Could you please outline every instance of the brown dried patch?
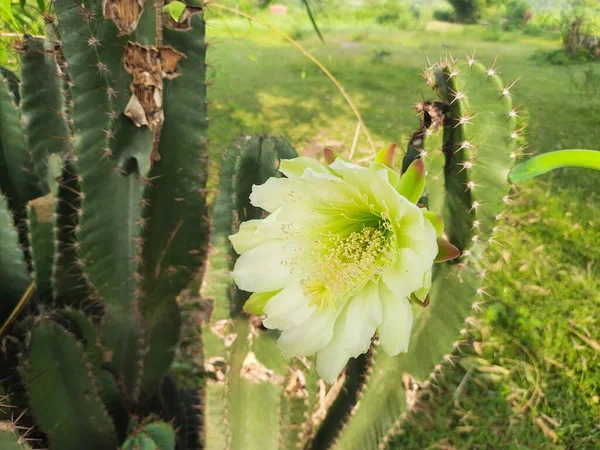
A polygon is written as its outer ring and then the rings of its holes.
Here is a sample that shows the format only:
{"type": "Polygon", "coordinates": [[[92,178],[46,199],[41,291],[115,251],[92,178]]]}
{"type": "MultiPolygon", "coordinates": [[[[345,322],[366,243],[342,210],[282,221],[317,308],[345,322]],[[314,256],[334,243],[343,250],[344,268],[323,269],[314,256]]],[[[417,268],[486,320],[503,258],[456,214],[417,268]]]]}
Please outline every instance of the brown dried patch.
{"type": "Polygon", "coordinates": [[[228,369],[227,363],[225,359],[221,357],[212,357],[207,360],[204,364],[204,370],[214,376],[214,380],[219,384],[224,384],[225,382],[227,369],[228,369]]]}
{"type": "Polygon", "coordinates": [[[16,427],[14,423],[9,421],[0,421],[0,431],[16,431],[16,427]]]}
{"type": "Polygon", "coordinates": [[[163,46],[160,50],[160,58],[162,66],[162,76],[167,79],[171,80],[180,76],[180,73],[176,73],[180,60],[183,58],[187,59],[187,57],[182,53],[170,46],[163,46]]]}
{"type": "Polygon", "coordinates": [[[308,392],[306,388],[306,380],[303,372],[298,369],[293,370],[288,382],[284,390],[285,394],[289,397],[299,398],[304,399],[308,397],[308,392]]]}
{"type": "Polygon", "coordinates": [[[211,327],[211,331],[218,337],[223,340],[225,347],[228,348],[234,343],[237,338],[237,333],[228,333],[229,329],[229,320],[221,320],[214,323],[211,327]]]}
{"type": "Polygon", "coordinates": [[[258,361],[254,353],[249,351],[244,361],[240,372],[240,376],[255,384],[266,382],[277,384],[283,382],[283,377],[277,375],[271,370],[258,361]]]}
{"type": "Polygon", "coordinates": [[[144,6],[145,0],[103,0],[103,12],[104,18],[112,20],[119,30],[119,35],[131,34],[137,27],[140,18],[144,10],[144,6]]]}
{"type": "Polygon", "coordinates": [[[439,102],[433,102],[427,101],[416,105],[415,109],[418,114],[422,114],[422,125],[423,131],[428,128],[431,128],[436,133],[441,127],[443,127],[446,121],[446,114],[448,110],[447,106],[439,102]]]}
{"type": "Polygon", "coordinates": [[[27,205],[34,210],[36,214],[37,221],[41,223],[51,223],[54,210],[55,199],[52,194],[48,194],[48,195],[31,200],[27,205]]]}
{"type": "Polygon", "coordinates": [[[139,127],[146,126],[153,128],[160,126],[164,120],[163,105],[163,78],[173,79],[179,76],[176,72],[179,62],[185,55],[170,47],[157,48],[152,46],[144,46],[137,43],[128,42],[125,50],[124,65],[127,72],[133,74],[133,81],[130,86],[132,94],[124,113],[139,127]]]}

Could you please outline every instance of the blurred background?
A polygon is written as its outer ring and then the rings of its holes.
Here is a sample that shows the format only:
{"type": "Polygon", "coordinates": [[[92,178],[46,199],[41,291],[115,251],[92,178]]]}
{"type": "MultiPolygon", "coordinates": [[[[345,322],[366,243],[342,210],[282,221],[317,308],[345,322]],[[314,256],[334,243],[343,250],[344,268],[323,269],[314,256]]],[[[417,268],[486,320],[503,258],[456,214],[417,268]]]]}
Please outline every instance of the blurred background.
{"type": "MultiPolygon", "coordinates": [[[[486,258],[486,286],[480,304],[483,313],[473,320],[474,337],[457,348],[452,362],[420,400],[392,447],[407,449],[600,449],[600,173],[566,168],[523,185],[513,197],[496,243],[486,258]]],[[[221,1],[224,5],[276,27],[317,57],[338,79],[358,107],[377,147],[396,141],[402,150],[420,123],[413,109],[416,102],[435,98],[421,76],[423,68],[441,58],[472,56],[498,71],[507,84],[517,81],[511,90],[520,115],[528,124],[525,135],[528,155],[566,148],[600,149],[600,2],[596,0],[347,0],[221,1]]],[[[357,133],[357,119],[336,87],[319,68],[278,33],[242,16],[208,6],[210,132],[215,184],[220,160],[235,136],[265,132],[288,136],[303,154],[318,157],[325,145],[347,155],[355,145],[357,160],[367,159],[373,152],[363,133],[357,133]]],[[[0,0],[0,65],[16,68],[15,42],[23,33],[44,34],[42,16],[53,12],[45,0],[0,0]]]]}

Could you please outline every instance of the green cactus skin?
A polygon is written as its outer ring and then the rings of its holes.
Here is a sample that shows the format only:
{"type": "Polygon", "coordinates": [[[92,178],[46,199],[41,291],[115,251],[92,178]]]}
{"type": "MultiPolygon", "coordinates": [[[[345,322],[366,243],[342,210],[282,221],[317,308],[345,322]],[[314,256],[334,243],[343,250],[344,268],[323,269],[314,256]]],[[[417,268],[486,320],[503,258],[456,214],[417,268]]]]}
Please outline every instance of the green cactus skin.
{"type": "Polygon", "coordinates": [[[6,199],[0,195],[0,278],[2,281],[0,288],[0,323],[2,323],[10,314],[18,302],[30,282],[28,272],[23,257],[23,253],[20,246],[18,233],[14,225],[14,221],[6,199]]]}
{"type": "Polygon", "coordinates": [[[33,170],[33,165],[21,121],[21,115],[18,105],[18,99],[15,94],[15,76],[5,69],[0,75],[0,187],[2,191],[11,201],[11,206],[16,212],[30,200],[39,197],[41,193],[38,187],[38,183],[33,170]]]}
{"type": "MultiPolygon", "coordinates": [[[[464,253],[459,261],[440,264],[435,267],[429,305],[416,311],[411,341],[408,353],[392,358],[374,348],[373,364],[357,405],[351,413],[352,419],[343,426],[333,444],[332,449],[360,449],[385,448],[400,428],[403,418],[410,412],[415,392],[440,370],[444,361],[450,361],[453,347],[477,305],[472,303],[482,295],[481,285],[483,273],[478,266],[481,255],[491,240],[498,216],[504,207],[509,188],[506,178],[514,159],[517,132],[510,97],[495,72],[470,59],[466,62],[449,60],[428,68],[430,87],[435,88],[445,105],[443,125],[437,130],[435,116],[441,110],[424,111],[421,133],[416,135],[424,140],[419,152],[426,165],[426,201],[430,210],[442,215],[450,241],[464,253]]],[[[406,167],[416,155],[414,149],[404,162],[406,167]]],[[[322,445],[313,448],[326,448],[322,445]]]]}
{"type": "Polygon", "coordinates": [[[172,377],[168,376],[162,380],[156,399],[156,405],[154,409],[165,422],[176,424],[177,429],[176,440],[178,450],[200,450],[204,448],[204,432],[201,413],[204,409],[203,401],[201,393],[196,388],[184,388],[178,387],[172,377]]]}
{"type": "Polygon", "coordinates": [[[53,220],[53,225],[56,243],[56,252],[54,256],[52,270],[54,300],[61,305],[68,305],[81,308],[90,307],[93,303],[93,292],[86,280],[78,250],[78,245],[75,232],[79,225],[79,216],[81,197],[78,176],[73,166],[72,155],[67,155],[59,182],[56,198],[55,214],[53,220]]]}
{"type": "Polygon", "coordinates": [[[27,210],[29,239],[33,264],[36,290],[42,302],[47,302],[51,301],[53,297],[52,274],[52,265],[54,258],[55,250],[54,245],[53,208],[56,200],[52,194],[47,194],[46,196],[33,200],[28,203],[27,210]]]}
{"type": "Polygon", "coordinates": [[[26,439],[20,436],[17,426],[18,425],[11,421],[0,421],[0,448],[3,450],[27,450],[31,449],[26,440],[26,439]]]}
{"type": "Polygon", "coordinates": [[[177,78],[165,82],[164,92],[165,102],[165,118],[158,150],[161,159],[152,169],[149,176],[153,180],[146,193],[148,226],[144,233],[143,270],[143,289],[146,293],[140,306],[144,322],[149,350],[144,361],[143,392],[151,391],[165,374],[172,361],[175,347],[179,338],[181,321],[179,308],[175,297],[193,280],[204,265],[208,249],[210,230],[206,193],[207,171],[198,169],[207,166],[207,133],[208,123],[206,107],[206,64],[205,23],[202,14],[194,14],[191,20],[191,30],[185,32],[166,29],[164,33],[164,43],[182,51],[187,57],[180,62],[177,78]]]}
{"type": "MultiPolygon", "coordinates": [[[[30,399],[23,399],[37,421],[36,432],[46,433],[52,449],[86,448],[114,450],[125,438],[128,413],[147,414],[170,364],[179,338],[180,314],[176,298],[204,266],[208,249],[210,223],[206,197],[207,164],[206,69],[205,25],[201,9],[193,9],[188,30],[156,29],[162,15],[147,5],[133,34],[121,35],[112,21],[104,20],[101,0],[56,0],[57,22],[49,25],[51,42],[27,37],[22,47],[21,82],[9,71],[0,68],[0,187],[10,200],[0,199],[0,275],[11,282],[1,286],[0,320],[4,321],[31,282],[29,272],[32,268],[38,294],[32,301],[32,311],[44,315],[24,317],[13,328],[13,337],[28,343],[11,344],[8,355],[2,355],[2,378],[17,368],[15,347],[25,351],[17,370],[30,399]],[[175,74],[162,67],[166,78],[163,85],[164,124],[155,127],[137,126],[125,113],[132,91],[132,74],[126,69],[124,55],[131,42],[144,46],[151,53],[166,46],[184,54],[175,74]],[[53,393],[45,398],[40,394],[45,389],[53,393]]],[[[186,431],[177,437],[181,450],[198,449],[202,444],[197,397],[182,393],[181,400],[157,411],[186,431]],[[193,396],[193,407],[186,402],[193,396]]],[[[146,424],[144,434],[153,437],[155,448],[175,448],[173,432],[164,439],[159,426],[146,424]]],[[[10,383],[19,381],[15,374],[10,383]]]]}
{"type": "Polygon", "coordinates": [[[21,69],[21,101],[20,105],[25,125],[25,131],[29,150],[32,157],[34,171],[38,182],[38,186],[42,194],[46,194],[50,191],[47,182],[48,155],[53,154],[63,155],[71,148],[70,132],[66,119],[64,98],[62,94],[62,81],[59,75],[57,62],[53,52],[53,45],[47,41],[30,37],[26,37],[22,46],[21,69]]]}
{"type": "Polygon", "coordinates": [[[122,446],[120,450],[175,450],[175,435],[173,430],[170,425],[164,422],[152,422],[143,424],[139,424],[136,419],[132,419],[130,425],[130,434],[122,446]]]}
{"type": "MultiPolygon", "coordinates": [[[[68,76],[73,84],[71,90],[73,102],[75,168],[79,177],[81,195],[78,240],[80,263],[88,280],[105,306],[105,315],[100,336],[106,351],[108,369],[117,375],[124,398],[130,403],[136,402],[143,370],[144,336],[138,296],[138,262],[141,251],[143,187],[143,180],[149,173],[153,134],[147,127],[137,128],[130,119],[119,113],[124,110],[130,76],[125,72],[123,61],[125,38],[117,36],[117,30],[108,22],[92,20],[86,23],[86,14],[102,15],[100,2],[82,6],[73,0],[59,0],[55,5],[58,17],[58,31],[62,40],[62,52],[68,64],[68,76]]],[[[152,18],[154,13],[150,8],[144,16],[152,18]]],[[[156,28],[145,25],[144,30],[156,28]]]]}
{"type": "Polygon", "coordinates": [[[41,318],[33,328],[28,353],[23,359],[20,372],[28,394],[32,411],[38,425],[49,437],[51,450],[78,450],[85,448],[92,450],[106,450],[118,447],[114,426],[99,398],[96,383],[92,375],[92,369],[84,350],[75,337],[59,324],[50,319],[41,318]]]}

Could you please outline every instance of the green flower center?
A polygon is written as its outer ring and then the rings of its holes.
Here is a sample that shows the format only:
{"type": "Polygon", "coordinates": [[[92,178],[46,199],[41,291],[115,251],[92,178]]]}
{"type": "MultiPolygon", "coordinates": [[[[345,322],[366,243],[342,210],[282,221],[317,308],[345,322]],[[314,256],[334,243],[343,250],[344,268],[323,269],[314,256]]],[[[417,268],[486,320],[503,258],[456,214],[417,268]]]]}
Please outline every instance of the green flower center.
{"type": "Polygon", "coordinates": [[[393,237],[388,222],[380,216],[375,220],[371,220],[360,229],[356,231],[350,231],[346,234],[329,234],[322,237],[312,248],[306,275],[301,283],[304,294],[309,300],[309,304],[319,308],[334,307],[336,303],[357,293],[367,282],[380,274],[382,268],[391,261],[393,237]]]}

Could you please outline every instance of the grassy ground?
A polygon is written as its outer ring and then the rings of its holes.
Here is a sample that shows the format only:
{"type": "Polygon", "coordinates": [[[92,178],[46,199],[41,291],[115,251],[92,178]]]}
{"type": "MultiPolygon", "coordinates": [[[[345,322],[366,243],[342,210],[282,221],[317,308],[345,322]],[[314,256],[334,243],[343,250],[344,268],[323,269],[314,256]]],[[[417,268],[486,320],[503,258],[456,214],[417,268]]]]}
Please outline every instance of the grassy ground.
{"type": "MultiPolygon", "coordinates": [[[[567,169],[523,186],[510,208],[509,219],[494,250],[489,254],[486,305],[474,346],[462,348],[464,359],[441,379],[438,386],[408,422],[393,448],[493,449],[508,448],[589,449],[600,448],[600,347],[597,342],[600,335],[600,174],[567,169]]],[[[459,56],[472,52],[489,65],[497,55],[501,73],[506,81],[521,79],[513,89],[517,104],[521,103],[530,117],[528,136],[531,153],[567,148],[600,148],[600,93],[584,81],[591,66],[552,66],[544,61],[543,53],[558,49],[558,42],[506,35],[495,41],[477,31],[435,23],[415,32],[364,26],[326,27],[326,47],[291,20],[283,26],[304,38],[303,44],[316,54],[339,79],[357,103],[378,145],[392,140],[404,144],[418,123],[411,107],[417,98],[431,98],[419,74],[429,56],[432,60],[448,53],[459,56]],[[373,63],[373,53],[389,51],[382,63],[373,63]]],[[[215,156],[224,152],[233,137],[242,133],[269,132],[288,135],[303,153],[314,155],[326,145],[348,152],[357,126],[355,118],[334,86],[310,62],[279,37],[259,27],[237,20],[224,23],[214,18],[208,33],[215,44],[210,54],[212,86],[210,90],[211,139],[215,156]]],[[[371,153],[363,135],[358,142],[358,155],[371,153]]]]}

